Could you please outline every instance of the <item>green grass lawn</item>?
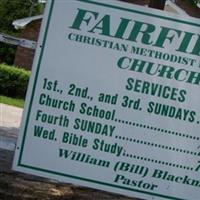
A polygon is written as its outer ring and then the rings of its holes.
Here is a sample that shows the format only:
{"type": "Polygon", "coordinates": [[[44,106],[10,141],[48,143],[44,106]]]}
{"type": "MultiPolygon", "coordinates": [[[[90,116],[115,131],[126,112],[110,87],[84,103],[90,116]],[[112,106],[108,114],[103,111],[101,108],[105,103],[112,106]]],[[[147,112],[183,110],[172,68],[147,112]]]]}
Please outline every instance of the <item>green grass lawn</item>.
{"type": "Polygon", "coordinates": [[[24,100],[20,99],[17,99],[4,96],[0,96],[0,103],[4,103],[5,104],[14,106],[22,108],[24,107],[24,100]]]}

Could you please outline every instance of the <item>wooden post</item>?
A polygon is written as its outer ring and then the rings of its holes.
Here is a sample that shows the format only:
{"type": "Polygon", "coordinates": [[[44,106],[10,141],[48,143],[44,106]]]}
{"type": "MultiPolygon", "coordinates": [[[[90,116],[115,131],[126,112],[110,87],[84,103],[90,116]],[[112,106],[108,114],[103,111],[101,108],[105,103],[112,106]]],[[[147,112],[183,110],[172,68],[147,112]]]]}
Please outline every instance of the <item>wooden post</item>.
{"type": "Polygon", "coordinates": [[[150,0],[149,7],[157,9],[164,10],[164,5],[165,7],[166,0],[150,0]]]}

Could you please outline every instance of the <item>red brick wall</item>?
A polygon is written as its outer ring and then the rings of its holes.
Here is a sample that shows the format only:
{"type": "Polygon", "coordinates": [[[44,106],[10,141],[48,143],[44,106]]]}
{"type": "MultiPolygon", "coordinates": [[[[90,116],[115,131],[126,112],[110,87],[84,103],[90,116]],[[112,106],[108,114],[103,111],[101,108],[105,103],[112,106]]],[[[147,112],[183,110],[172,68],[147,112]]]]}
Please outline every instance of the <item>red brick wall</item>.
{"type": "MultiPolygon", "coordinates": [[[[35,50],[27,48],[19,47],[18,45],[17,50],[15,56],[14,64],[17,66],[27,69],[31,70],[34,56],[35,50]]],[[[37,41],[39,34],[39,32],[41,24],[41,20],[35,20],[26,26],[22,33],[21,38],[29,39],[30,40],[37,41]]]]}

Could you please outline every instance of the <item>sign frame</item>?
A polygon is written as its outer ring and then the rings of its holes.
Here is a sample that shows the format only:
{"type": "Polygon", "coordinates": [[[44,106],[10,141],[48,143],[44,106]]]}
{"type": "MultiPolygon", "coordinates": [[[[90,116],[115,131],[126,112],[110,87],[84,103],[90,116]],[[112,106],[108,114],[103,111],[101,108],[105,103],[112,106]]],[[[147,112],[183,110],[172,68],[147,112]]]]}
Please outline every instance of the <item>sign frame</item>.
{"type": "MultiPolygon", "coordinates": [[[[143,190],[136,189],[109,183],[96,180],[93,180],[85,178],[62,173],[41,168],[28,165],[23,163],[22,160],[24,149],[25,142],[27,135],[28,130],[27,130],[34,97],[36,85],[37,84],[38,76],[40,72],[41,63],[45,49],[47,34],[48,36],[49,26],[50,22],[53,11],[55,0],[49,0],[47,6],[45,13],[45,18],[43,24],[39,42],[34,61],[34,66],[29,86],[26,102],[30,102],[26,104],[25,111],[26,115],[23,116],[22,130],[23,134],[22,141],[18,141],[18,144],[16,150],[20,156],[15,158],[15,166],[23,168],[25,172],[29,172],[28,169],[36,171],[40,174],[44,176],[48,177],[48,173],[56,176],[54,177],[65,177],[83,182],[94,183],[94,184],[107,187],[106,191],[111,191],[111,188],[121,189],[125,191],[133,191],[139,193],[145,194],[168,199],[177,200],[183,200],[177,197],[165,195],[152,192],[148,192],[143,190]]],[[[132,8],[123,8],[117,5],[113,5],[97,2],[90,0],[76,0],[88,4],[93,4],[98,6],[109,7],[113,9],[126,11],[144,15],[158,18],[163,19],[169,21],[173,21],[194,26],[200,26],[200,24],[194,22],[190,22],[186,20],[174,19],[170,17],[162,16],[158,14],[146,13],[142,11],[136,10],[132,8]]],[[[86,186],[89,184],[82,184],[86,186]]]]}

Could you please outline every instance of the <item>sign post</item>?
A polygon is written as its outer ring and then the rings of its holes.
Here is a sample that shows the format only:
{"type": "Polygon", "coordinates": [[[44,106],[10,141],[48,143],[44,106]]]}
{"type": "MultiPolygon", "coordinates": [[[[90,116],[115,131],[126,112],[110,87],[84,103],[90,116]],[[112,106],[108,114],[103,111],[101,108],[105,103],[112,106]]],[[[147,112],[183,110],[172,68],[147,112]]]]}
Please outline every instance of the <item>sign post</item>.
{"type": "Polygon", "coordinates": [[[86,0],[60,1],[50,0],[48,4],[37,50],[27,96],[21,129],[15,153],[13,168],[20,171],[85,186],[145,199],[174,199],[179,200],[186,199],[195,200],[199,198],[200,192],[199,137],[200,115],[199,101],[200,73],[200,21],[188,17],[182,18],[178,16],[152,9],[110,0],[86,0]]]}

